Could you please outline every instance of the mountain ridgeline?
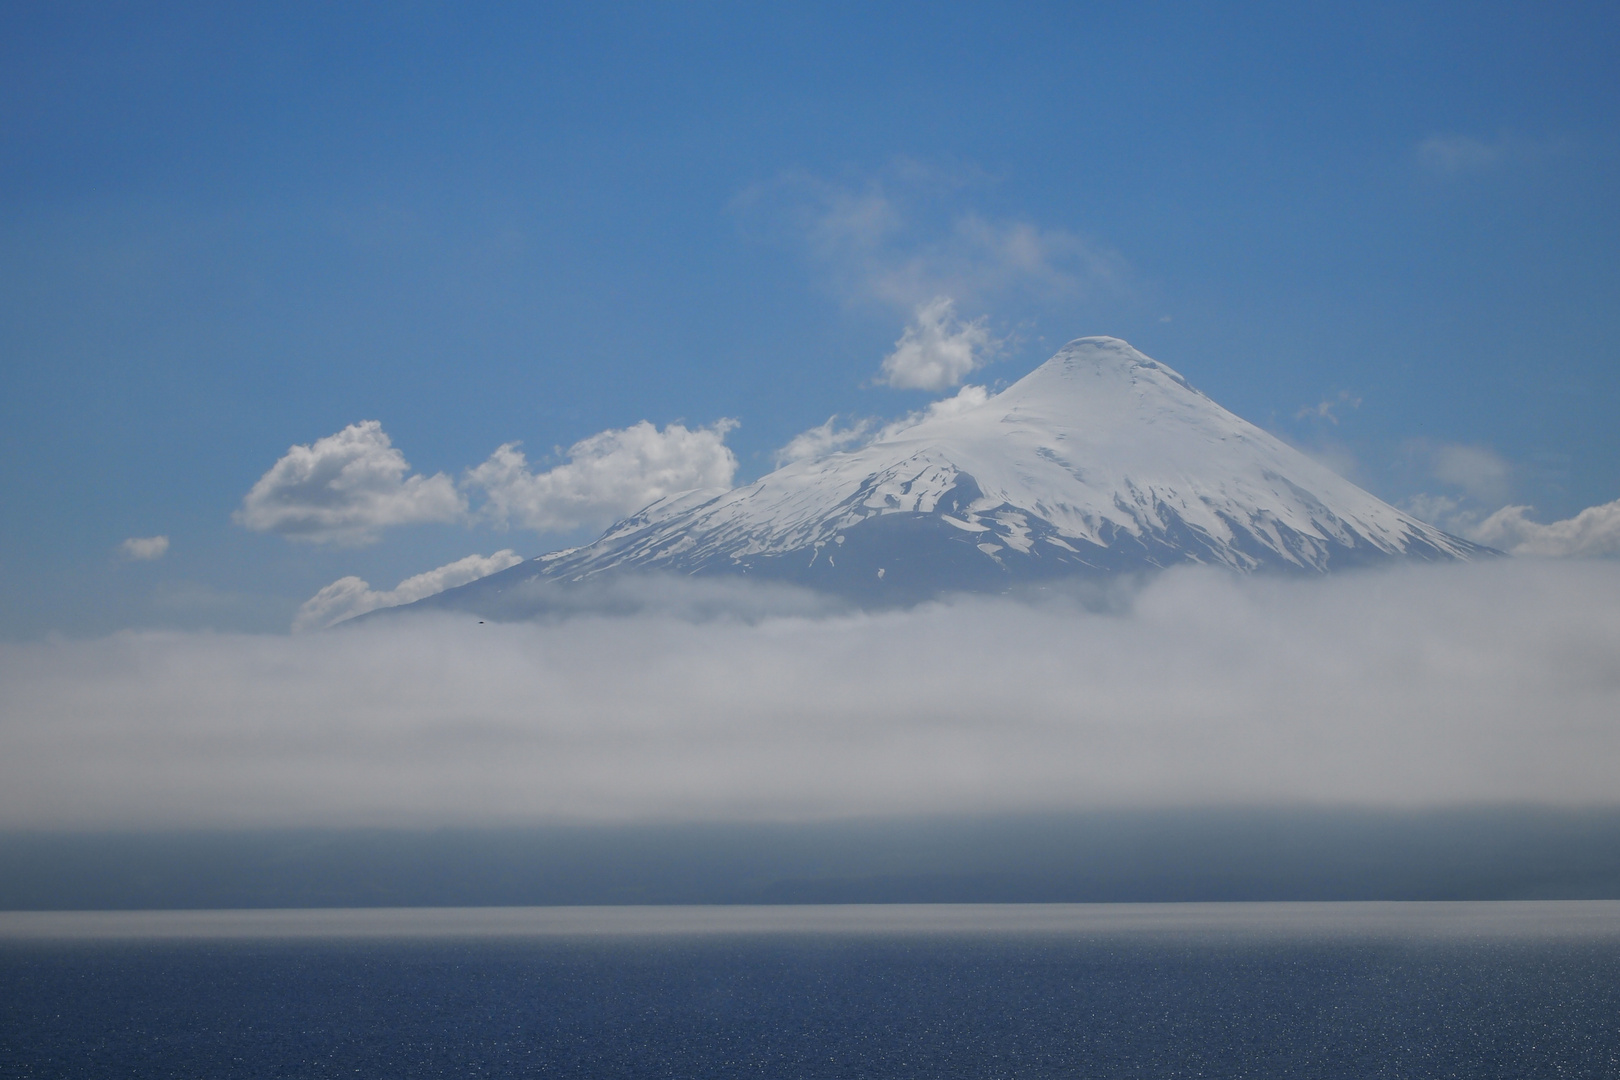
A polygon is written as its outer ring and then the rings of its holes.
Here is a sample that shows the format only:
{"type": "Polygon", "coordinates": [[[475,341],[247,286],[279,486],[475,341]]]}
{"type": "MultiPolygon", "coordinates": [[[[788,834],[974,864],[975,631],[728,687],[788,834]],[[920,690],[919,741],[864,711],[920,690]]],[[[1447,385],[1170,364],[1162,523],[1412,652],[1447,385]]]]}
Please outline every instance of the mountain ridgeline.
{"type": "Polygon", "coordinates": [[[1193,389],[1181,375],[1116,338],[1080,338],[999,394],[939,402],[914,423],[894,425],[860,449],[791,463],[741,488],[684,492],[664,498],[617,524],[590,545],[546,555],[421,602],[421,606],[495,613],[505,599],[540,588],[600,585],[629,575],[743,579],[799,586],[867,606],[910,603],[956,592],[994,593],[1082,576],[1115,575],[1193,563],[1246,572],[1273,570],[1315,573],[1405,559],[1436,561],[1467,559],[1489,552],[1397,510],[1193,389]]]}

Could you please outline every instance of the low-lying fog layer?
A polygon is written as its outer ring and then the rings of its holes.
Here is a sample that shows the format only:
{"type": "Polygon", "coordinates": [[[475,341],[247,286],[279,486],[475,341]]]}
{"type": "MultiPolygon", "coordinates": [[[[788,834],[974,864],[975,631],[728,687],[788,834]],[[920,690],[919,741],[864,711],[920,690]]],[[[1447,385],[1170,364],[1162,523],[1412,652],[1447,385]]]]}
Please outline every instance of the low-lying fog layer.
{"type": "Polygon", "coordinates": [[[0,645],[0,827],[460,824],[578,820],[763,819],[1132,806],[1310,802],[1397,806],[1520,801],[1607,805],[1620,801],[1620,564],[1495,561],[1303,580],[1237,579],[1211,571],[1176,571],[1108,598],[973,599],[884,614],[770,614],[743,602],[735,618],[707,603],[696,618],[676,606],[503,625],[451,614],[395,618],[294,637],[129,632],[98,640],[0,645]]]}

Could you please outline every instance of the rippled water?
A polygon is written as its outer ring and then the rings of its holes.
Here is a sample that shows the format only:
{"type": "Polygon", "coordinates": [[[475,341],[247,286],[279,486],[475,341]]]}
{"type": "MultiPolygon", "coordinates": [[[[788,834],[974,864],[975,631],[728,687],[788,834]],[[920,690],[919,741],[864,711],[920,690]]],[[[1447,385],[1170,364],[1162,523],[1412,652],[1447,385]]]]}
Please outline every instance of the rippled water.
{"type": "Polygon", "coordinates": [[[231,913],[146,913],[130,915],[0,915],[0,1074],[7,1076],[231,1077],[441,1076],[850,1077],[1620,1077],[1620,905],[1480,905],[1176,905],[231,913]]]}

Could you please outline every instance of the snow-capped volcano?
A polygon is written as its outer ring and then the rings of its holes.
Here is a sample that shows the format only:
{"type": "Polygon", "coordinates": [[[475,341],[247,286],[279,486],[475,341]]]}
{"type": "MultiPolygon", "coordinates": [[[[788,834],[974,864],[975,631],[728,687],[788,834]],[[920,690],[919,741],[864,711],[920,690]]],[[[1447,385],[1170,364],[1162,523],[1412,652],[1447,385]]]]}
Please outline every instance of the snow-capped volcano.
{"type": "Polygon", "coordinates": [[[1193,563],[1215,564],[1242,571],[1274,567],[1314,572],[1399,558],[1462,560],[1486,550],[1440,531],[1395,509],[1193,389],[1179,374],[1113,337],[1080,338],[998,395],[963,396],[938,405],[914,424],[893,426],[861,449],[794,463],[732,491],[692,491],[661,500],[618,524],[591,545],[541,557],[465,588],[497,591],[528,577],[577,582],[629,570],[747,577],[798,584],[859,598],[906,600],[953,591],[997,591],[1023,581],[1193,563]]]}

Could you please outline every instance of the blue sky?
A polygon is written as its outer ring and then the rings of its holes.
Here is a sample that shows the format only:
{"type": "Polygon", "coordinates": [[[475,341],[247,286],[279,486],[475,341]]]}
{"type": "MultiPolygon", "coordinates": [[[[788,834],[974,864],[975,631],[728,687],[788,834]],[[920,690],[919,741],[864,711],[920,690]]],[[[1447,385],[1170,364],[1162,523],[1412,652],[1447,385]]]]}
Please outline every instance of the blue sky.
{"type": "Polygon", "coordinates": [[[775,451],[827,418],[900,415],[941,392],[880,385],[879,369],[925,301],[944,295],[997,346],[973,382],[1011,381],[1073,336],[1112,333],[1171,365],[1225,406],[1325,457],[1384,499],[1467,514],[1521,502],[1544,522],[1620,498],[1620,304],[1619,18],[1608,5],[1051,5],[758,5],[503,7],[242,5],[13,6],[0,13],[0,486],[0,635],[26,638],[149,625],[284,630],[302,600],[346,574],[383,587],[475,552],[535,554],[589,536],[588,523],[533,529],[487,516],[389,526],[369,544],[308,542],[232,520],[251,488],[293,447],[375,419],[418,475],[454,482],[516,440],[536,471],[567,461],[552,450],[645,421],[698,431],[728,417],[738,480],[768,471],[775,451]],[[124,540],[168,537],[160,557],[132,558],[124,540]]]}

